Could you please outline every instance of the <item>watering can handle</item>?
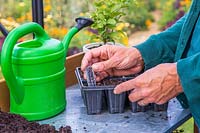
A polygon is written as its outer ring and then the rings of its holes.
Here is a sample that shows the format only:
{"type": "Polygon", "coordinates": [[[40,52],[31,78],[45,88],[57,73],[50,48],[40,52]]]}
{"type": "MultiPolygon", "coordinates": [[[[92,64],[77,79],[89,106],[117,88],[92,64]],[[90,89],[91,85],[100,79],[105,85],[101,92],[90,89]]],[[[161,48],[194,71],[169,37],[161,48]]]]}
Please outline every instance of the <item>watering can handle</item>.
{"type": "Polygon", "coordinates": [[[12,54],[14,47],[19,39],[24,36],[31,33],[34,33],[35,37],[35,39],[47,39],[49,38],[45,31],[43,29],[39,24],[33,22],[29,22],[29,23],[24,24],[12,30],[8,35],[5,40],[2,48],[1,59],[1,65],[3,74],[11,93],[15,100],[18,104],[22,102],[24,95],[24,91],[23,82],[22,78],[18,77],[16,77],[13,71],[12,64],[12,54]]]}

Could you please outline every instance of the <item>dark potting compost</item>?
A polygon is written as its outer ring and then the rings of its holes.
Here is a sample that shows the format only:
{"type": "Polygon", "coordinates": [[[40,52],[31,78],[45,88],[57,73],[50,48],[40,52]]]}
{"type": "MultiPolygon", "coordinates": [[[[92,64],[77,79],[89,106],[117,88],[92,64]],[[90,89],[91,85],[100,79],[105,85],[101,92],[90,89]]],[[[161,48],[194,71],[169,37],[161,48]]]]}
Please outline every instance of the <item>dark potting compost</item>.
{"type": "Polygon", "coordinates": [[[26,119],[19,115],[8,113],[0,111],[0,133],[72,133],[71,127],[69,126],[60,127],[59,130],[56,130],[54,126],[47,124],[42,124],[42,125],[36,122],[30,122],[26,120],[26,119]]]}
{"type": "Polygon", "coordinates": [[[158,111],[166,111],[168,106],[168,103],[162,104],[163,105],[158,105],[154,103],[151,103],[145,106],[141,106],[135,102],[130,102],[128,99],[128,95],[130,94],[130,90],[129,92],[124,92],[120,94],[114,94],[113,91],[116,85],[120,84],[121,83],[132,79],[136,77],[137,75],[122,76],[116,77],[108,77],[99,82],[95,82],[95,75],[90,65],[86,70],[86,75],[87,79],[83,79],[83,73],[80,69],[80,67],[77,67],[75,71],[81,92],[81,94],[82,98],[87,110],[87,114],[91,115],[92,114],[99,114],[104,110],[108,110],[110,114],[115,113],[122,113],[124,112],[126,107],[129,107],[133,113],[140,112],[144,112],[149,110],[158,111]]]}

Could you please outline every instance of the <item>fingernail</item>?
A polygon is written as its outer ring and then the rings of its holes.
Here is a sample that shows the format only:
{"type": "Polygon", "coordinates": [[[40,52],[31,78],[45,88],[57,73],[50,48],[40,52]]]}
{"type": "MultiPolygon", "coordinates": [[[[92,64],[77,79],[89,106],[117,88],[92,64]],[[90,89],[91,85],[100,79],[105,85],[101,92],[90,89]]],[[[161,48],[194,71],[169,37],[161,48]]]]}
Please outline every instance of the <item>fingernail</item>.
{"type": "Polygon", "coordinates": [[[93,70],[98,70],[99,69],[98,65],[94,64],[92,66],[93,70]]]}
{"type": "Polygon", "coordinates": [[[113,94],[117,94],[117,92],[115,88],[113,92],[115,93],[113,94]]]}
{"type": "Polygon", "coordinates": [[[100,79],[99,77],[96,77],[96,80],[97,82],[101,80],[100,79]]]}

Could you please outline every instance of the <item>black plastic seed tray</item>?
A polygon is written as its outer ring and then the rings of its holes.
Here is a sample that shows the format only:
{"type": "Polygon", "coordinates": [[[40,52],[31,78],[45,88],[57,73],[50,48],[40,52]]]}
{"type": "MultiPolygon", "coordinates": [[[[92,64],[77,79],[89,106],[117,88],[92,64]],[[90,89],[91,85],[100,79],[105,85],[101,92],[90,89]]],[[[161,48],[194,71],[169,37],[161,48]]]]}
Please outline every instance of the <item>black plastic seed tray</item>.
{"type": "Polygon", "coordinates": [[[86,105],[88,115],[89,114],[97,114],[101,113],[101,111],[107,108],[108,108],[109,112],[112,113],[123,113],[124,111],[125,104],[127,95],[126,92],[122,93],[117,95],[113,93],[113,90],[116,85],[123,82],[131,78],[121,77],[117,77],[107,78],[103,80],[100,82],[96,83],[96,86],[88,86],[87,81],[83,78],[83,74],[80,70],[80,68],[77,68],[75,72],[78,80],[81,91],[81,94],[85,105],[86,105]],[[112,85],[108,84],[111,83],[112,85]]]}
{"type": "Polygon", "coordinates": [[[128,106],[130,107],[132,112],[144,112],[148,110],[162,111],[167,110],[167,104],[162,105],[150,104],[146,106],[141,106],[136,103],[138,102],[132,102],[128,101],[128,96],[130,92],[126,92],[119,94],[114,94],[113,91],[116,85],[126,81],[134,78],[136,76],[134,75],[129,76],[113,77],[109,77],[101,81],[96,83],[95,86],[88,86],[88,82],[87,80],[83,78],[83,73],[80,69],[80,67],[77,67],[75,71],[76,77],[77,77],[81,92],[81,95],[83,99],[83,101],[87,109],[87,113],[90,115],[91,114],[100,114],[103,110],[107,110],[111,113],[123,113],[125,108],[128,106]],[[125,103],[130,103],[128,104],[125,103]]]}
{"type": "Polygon", "coordinates": [[[151,105],[150,104],[145,106],[141,106],[138,104],[136,103],[138,102],[130,102],[131,111],[134,113],[139,112],[144,112],[151,109],[151,105]]]}
{"type": "Polygon", "coordinates": [[[168,101],[167,103],[159,105],[157,104],[152,104],[154,112],[155,111],[166,111],[168,107],[168,101]]]}

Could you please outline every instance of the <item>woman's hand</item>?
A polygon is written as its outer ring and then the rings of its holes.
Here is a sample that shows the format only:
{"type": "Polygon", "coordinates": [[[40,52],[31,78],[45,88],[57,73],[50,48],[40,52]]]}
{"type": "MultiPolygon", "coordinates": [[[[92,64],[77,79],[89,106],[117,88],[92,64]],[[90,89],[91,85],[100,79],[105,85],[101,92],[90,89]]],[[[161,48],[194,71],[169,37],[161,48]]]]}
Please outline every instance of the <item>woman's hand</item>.
{"type": "Polygon", "coordinates": [[[143,106],[148,104],[149,103],[163,104],[165,103],[172,98],[173,98],[182,92],[183,92],[180,82],[178,74],[177,75],[176,63],[164,63],[166,64],[161,64],[145,72],[134,79],[130,80],[126,82],[122,83],[115,88],[114,93],[118,94],[123,92],[125,91],[132,90],[131,94],[129,96],[129,100],[133,102],[138,101],[139,104],[143,106]]]}
{"type": "Polygon", "coordinates": [[[96,74],[96,80],[98,81],[108,76],[118,76],[134,74],[139,72],[143,69],[144,65],[140,52],[135,48],[132,47],[130,48],[120,46],[110,45],[105,45],[98,48],[93,49],[86,53],[82,60],[81,69],[83,71],[85,71],[86,67],[90,65],[92,65],[92,67],[94,71],[96,74]]]}

